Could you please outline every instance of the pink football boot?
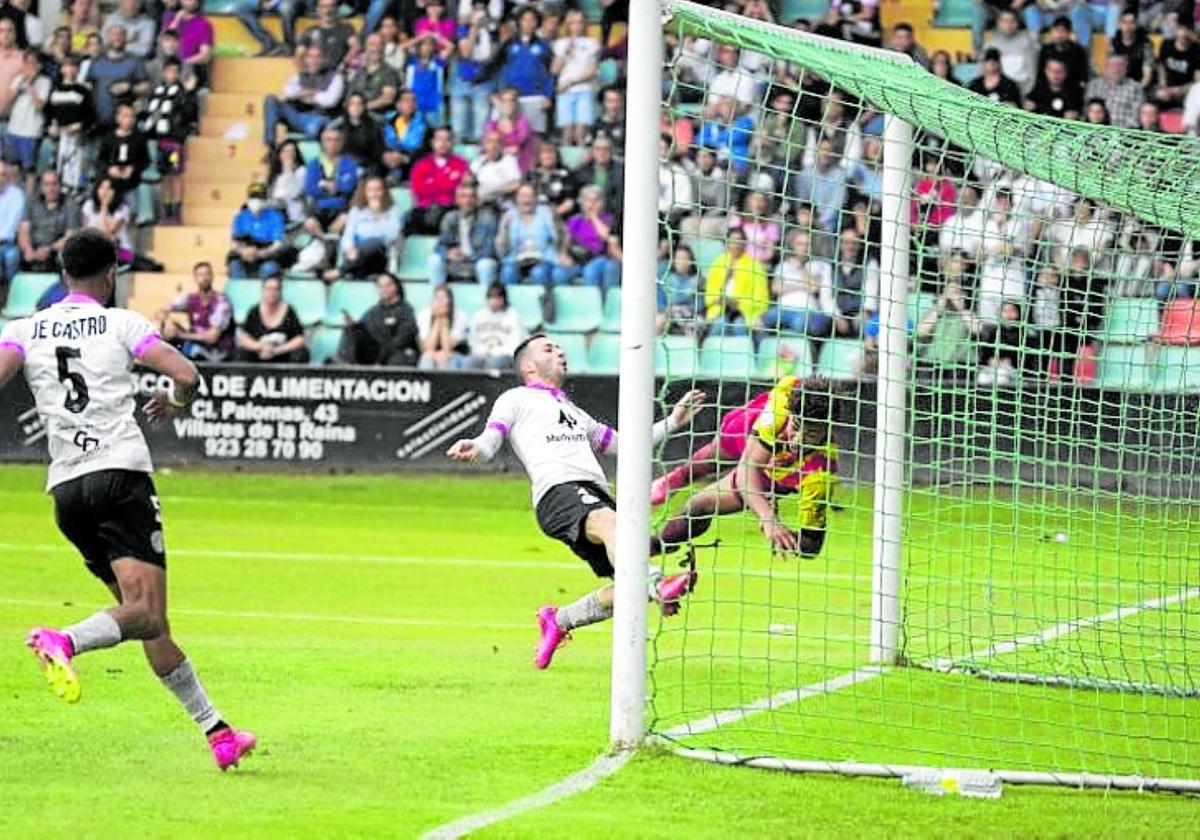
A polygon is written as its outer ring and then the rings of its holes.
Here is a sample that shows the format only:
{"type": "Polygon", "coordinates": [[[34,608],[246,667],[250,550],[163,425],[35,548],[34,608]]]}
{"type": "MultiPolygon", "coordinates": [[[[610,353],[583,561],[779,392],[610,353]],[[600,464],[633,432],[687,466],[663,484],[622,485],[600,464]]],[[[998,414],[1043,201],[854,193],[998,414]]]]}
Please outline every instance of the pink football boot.
{"type": "Polygon", "coordinates": [[[256,737],[253,733],[246,731],[237,731],[231,728],[225,728],[209,736],[208,741],[215,761],[219,769],[223,772],[229,768],[238,766],[241,759],[252,752],[258,743],[256,737]]]}
{"type": "Polygon", "coordinates": [[[671,617],[679,612],[679,601],[694,589],[698,574],[693,568],[682,573],[663,578],[658,584],[657,589],[660,608],[664,617],[671,617]]]}
{"type": "Polygon", "coordinates": [[[552,606],[543,606],[537,613],[540,637],[536,650],[535,665],[538,669],[546,669],[550,664],[555,652],[571,635],[562,629],[556,623],[556,608],[552,606]]]}
{"type": "Polygon", "coordinates": [[[37,626],[29,632],[26,643],[36,656],[48,683],[56,695],[69,703],[77,703],[81,695],[81,689],[77,675],[71,663],[74,653],[73,645],[69,636],[57,630],[37,626]]]}

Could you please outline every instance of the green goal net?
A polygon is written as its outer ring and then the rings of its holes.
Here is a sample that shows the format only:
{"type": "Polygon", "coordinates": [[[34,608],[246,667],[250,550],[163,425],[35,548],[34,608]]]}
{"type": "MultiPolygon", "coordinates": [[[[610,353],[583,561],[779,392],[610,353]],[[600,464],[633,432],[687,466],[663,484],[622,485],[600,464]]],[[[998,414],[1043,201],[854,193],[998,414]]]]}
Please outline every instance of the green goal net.
{"type": "Polygon", "coordinates": [[[898,54],[854,47],[680,2],[667,2],[658,204],[661,239],[656,365],[664,399],[696,386],[708,392],[709,411],[657,451],[654,529],[695,558],[701,582],[680,613],[652,628],[648,686],[651,732],[692,758],[812,771],[897,776],[918,767],[991,769],[1010,782],[1200,790],[1200,314],[1195,300],[1200,259],[1200,140],[1037,116],[947,83],[898,54]]]}

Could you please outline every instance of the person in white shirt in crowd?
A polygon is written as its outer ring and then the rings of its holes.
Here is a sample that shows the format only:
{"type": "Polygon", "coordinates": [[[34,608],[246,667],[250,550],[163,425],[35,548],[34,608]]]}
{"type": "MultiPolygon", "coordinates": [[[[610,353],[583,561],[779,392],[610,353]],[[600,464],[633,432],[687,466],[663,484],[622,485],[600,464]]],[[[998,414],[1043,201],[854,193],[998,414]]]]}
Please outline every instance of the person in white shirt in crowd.
{"type": "Polygon", "coordinates": [[[142,59],[148,59],[154,51],[157,25],[155,20],[143,13],[142,0],[120,0],[117,10],[112,12],[104,21],[103,32],[114,26],[122,26],[126,34],[125,52],[142,59]]]}
{"type": "Polygon", "coordinates": [[[516,310],[509,305],[506,287],[498,281],[494,281],[487,289],[486,305],[475,312],[471,319],[468,335],[470,353],[466,366],[477,369],[502,370],[511,369],[513,352],[526,336],[526,331],[516,310]]]}
{"type": "Polygon", "coordinates": [[[731,45],[721,44],[716,47],[715,54],[716,66],[720,68],[712,77],[708,87],[709,100],[720,98],[730,99],[747,106],[756,106],[760,102],[761,86],[760,81],[740,66],[738,49],[731,45]]]}
{"type": "Polygon", "coordinates": [[[270,200],[284,211],[289,225],[300,224],[307,216],[304,194],[307,169],[298,145],[294,140],[287,140],[277,148],[270,158],[270,200]]]}
{"type": "Polygon", "coordinates": [[[25,189],[27,194],[32,194],[36,177],[36,158],[45,123],[43,110],[52,89],[52,80],[41,72],[40,54],[31,48],[25,54],[21,73],[13,80],[12,87],[15,97],[5,133],[4,148],[4,157],[6,161],[19,167],[25,176],[25,189]]]}
{"type": "Polygon", "coordinates": [[[1013,213],[1011,194],[1005,189],[999,189],[993,195],[991,204],[985,213],[981,249],[985,258],[1009,249],[1018,257],[1024,257],[1029,253],[1033,230],[1030,218],[1013,213]]]}
{"type": "Polygon", "coordinates": [[[1080,197],[1076,203],[1074,217],[1057,220],[1049,229],[1049,238],[1054,244],[1053,260],[1059,267],[1065,267],[1070,253],[1079,248],[1088,250],[1093,268],[1102,269],[1108,265],[1108,251],[1114,242],[1116,231],[1098,210],[1091,200],[1080,197]]]}
{"type": "Polygon", "coordinates": [[[455,306],[453,294],[449,286],[442,284],[434,289],[430,306],[419,311],[416,318],[420,336],[421,355],[418,364],[421,369],[451,370],[461,368],[466,360],[467,340],[467,320],[465,314],[455,306]]]}
{"type": "Polygon", "coordinates": [[[827,261],[814,258],[810,252],[810,237],[807,231],[797,230],[791,234],[784,258],[775,269],[771,290],[776,302],[763,317],[763,324],[768,330],[783,331],[820,338],[830,335],[835,311],[832,281],[832,268],[827,261]]]}
{"type": "Polygon", "coordinates": [[[942,224],[938,233],[939,251],[945,255],[953,251],[959,251],[969,255],[974,259],[982,249],[985,224],[985,214],[979,203],[977,189],[971,185],[965,183],[959,193],[958,208],[955,213],[942,224]]]}
{"type": "Polygon", "coordinates": [[[984,44],[984,49],[996,49],[1000,54],[1000,66],[1003,74],[1017,83],[1023,96],[1028,96],[1037,78],[1040,43],[1033,33],[1021,28],[1016,12],[1011,9],[1003,9],[998,12],[995,29],[987,37],[984,44]]]}
{"type": "Polygon", "coordinates": [[[600,42],[586,34],[586,22],[582,11],[572,10],[567,13],[565,20],[565,36],[553,41],[554,58],[550,69],[556,78],[556,123],[562,133],[562,144],[567,145],[584,145],[591,127],[595,121],[597,73],[600,50],[600,42]]]}
{"type": "Polygon", "coordinates": [[[481,154],[471,162],[470,169],[477,186],[477,194],[480,202],[499,212],[503,212],[511,206],[512,197],[523,182],[523,178],[516,156],[504,149],[499,135],[494,132],[487,132],[483,138],[481,146],[481,154]]]}

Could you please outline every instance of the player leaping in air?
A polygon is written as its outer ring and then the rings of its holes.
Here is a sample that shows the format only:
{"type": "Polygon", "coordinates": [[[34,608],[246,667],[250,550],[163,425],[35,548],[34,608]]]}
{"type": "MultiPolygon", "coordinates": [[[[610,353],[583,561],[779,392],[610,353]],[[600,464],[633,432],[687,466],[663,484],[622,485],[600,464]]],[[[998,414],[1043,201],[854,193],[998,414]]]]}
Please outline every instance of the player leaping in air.
{"type": "Polygon", "coordinates": [[[73,660],[81,654],[139,639],[151,668],[206,735],[214,758],[221,771],[237,764],[257,744],[253,733],[233,730],[211,703],[190,662],[171,637],[167,616],[166,561],[159,503],[151,477],[152,465],[149,450],[136,420],[131,368],[135,360],[172,380],[170,391],[153,394],[143,411],[153,421],[163,420],[193,399],[200,381],[195,366],[165,341],[145,318],[128,310],[104,308],[114,289],[117,255],[116,244],[98,231],[84,230],[69,237],[60,256],[69,296],[31,318],[9,322],[0,335],[0,388],[23,369],[47,435],[50,459],[47,488],[54,498],[57,526],[82,554],[88,569],[108,587],[118,604],[60,630],[37,626],[26,639],[54,692],[68,702],[78,702],[81,691],[73,660]]]}
{"type": "MultiPolygon", "coordinates": [[[[568,369],[561,346],[544,335],[534,335],[517,347],[513,364],[524,385],[506,391],[495,402],[485,429],[477,438],[457,441],[446,454],[457,461],[491,460],[507,438],[532,482],[532,499],[538,523],[545,534],[564,543],[600,577],[614,576],[616,519],[614,502],[608,492],[608,480],[595,455],[616,453],[617,431],[591,418],[561,391],[568,369]]],[[[534,663],[540,670],[548,667],[557,648],[575,628],[603,621],[612,616],[613,586],[609,584],[563,607],[543,606],[537,614],[540,636],[534,663]]],[[[648,581],[648,598],[659,603],[665,615],[673,614],[696,581],[694,570],[667,577],[655,570],[648,581]]],[[[690,421],[705,395],[693,389],[676,404],[669,416],[653,425],[653,437],[656,443],[690,421]]]]}
{"type": "Polygon", "coordinates": [[[748,423],[749,434],[726,437],[727,428],[747,421],[745,415],[759,399],[726,417],[718,442],[736,452],[737,463],[712,485],[693,495],[680,513],[665,523],[659,535],[664,550],[671,550],[704,534],[714,518],[748,509],[758,518],[761,529],[773,550],[809,557],[819,554],[825,541],[829,498],[836,481],[837,449],[830,439],[832,418],[829,382],[818,378],[803,380],[786,376],[757,408],[756,416],[748,423]],[[779,520],[777,504],[780,497],[800,493],[798,533],[779,520]]]}

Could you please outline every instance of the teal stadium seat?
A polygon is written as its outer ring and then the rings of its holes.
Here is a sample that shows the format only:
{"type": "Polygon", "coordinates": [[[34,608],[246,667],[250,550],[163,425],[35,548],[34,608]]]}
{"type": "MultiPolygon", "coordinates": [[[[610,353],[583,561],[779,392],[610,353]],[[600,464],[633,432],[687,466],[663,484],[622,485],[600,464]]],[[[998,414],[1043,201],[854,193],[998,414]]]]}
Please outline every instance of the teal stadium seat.
{"type": "Polygon", "coordinates": [[[980,74],[980,69],[978,64],[970,62],[961,62],[954,65],[952,71],[953,78],[961,85],[965,87],[969,86],[980,74]]]}
{"type": "Polygon", "coordinates": [[[811,373],[812,363],[811,340],[801,337],[793,337],[775,338],[765,338],[759,346],[757,354],[757,374],[759,378],[774,381],[784,376],[793,374],[804,377],[811,373]]]}
{"type": "Polygon", "coordinates": [[[1109,300],[1106,307],[1104,325],[1101,335],[1102,340],[1107,343],[1142,343],[1159,332],[1160,323],[1159,304],[1154,298],[1115,298],[1109,300]]]}
{"type": "Polygon", "coordinates": [[[562,286],[554,289],[555,307],[555,321],[546,327],[560,333],[586,333],[598,330],[601,324],[603,304],[599,288],[588,286],[562,286]]]}
{"type": "Polygon", "coordinates": [[[1099,388],[1109,390],[1145,390],[1150,387],[1154,374],[1154,369],[1149,357],[1150,348],[1145,344],[1131,345],[1111,344],[1105,346],[1098,360],[1097,373],[1095,384],[1099,388]]]}
{"type": "Polygon", "coordinates": [[[410,189],[403,187],[395,187],[390,191],[396,212],[402,217],[406,215],[413,207],[413,197],[410,189]]]}
{"type": "Polygon", "coordinates": [[[933,22],[936,27],[959,28],[970,28],[982,11],[977,0],[939,0],[933,22]]]}
{"type": "Polygon", "coordinates": [[[621,329],[621,292],[619,287],[609,290],[604,299],[603,310],[600,328],[602,332],[619,334],[621,329]]]}
{"type": "Polygon", "coordinates": [[[342,327],[345,323],[343,313],[347,314],[355,321],[360,320],[364,313],[378,301],[378,292],[373,282],[343,280],[333,283],[329,290],[323,322],[327,327],[342,327]]]}
{"type": "Polygon", "coordinates": [[[317,366],[324,365],[333,359],[336,354],[342,334],[342,328],[324,326],[318,328],[313,334],[310,341],[310,364],[317,366]]]}
{"type": "Polygon", "coordinates": [[[830,5],[829,0],[783,0],[779,13],[780,23],[790,25],[799,20],[806,20],[814,24],[822,21],[828,16],[830,5]]]}
{"type": "Polygon", "coordinates": [[[428,258],[435,251],[437,243],[437,237],[429,236],[410,236],[403,242],[403,250],[396,276],[405,281],[420,280],[424,281],[429,279],[428,258]]]}
{"type": "Polygon", "coordinates": [[[699,378],[714,379],[748,380],[753,377],[756,365],[756,355],[751,338],[738,336],[713,336],[706,339],[700,351],[697,374],[699,378]]]}
{"type": "Polygon", "coordinates": [[[580,333],[563,333],[547,333],[547,337],[557,342],[562,349],[566,357],[569,371],[573,374],[588,373],[590,369],[586,338],[580,333]]]}
{"type": "Polygon", "coordinates": [[[693,377],[696,373],[699,350],[694,336],[678,335],[661,336],[656,342],[654,352],[656,375],[672,379],[687,379],[693,377]]]}
{"type": "Polygon", "coordinates": [[[456,144],[453,152],[469,162],[475,160],[479,153],[479,145],[475,144],[456,144]]]}
{"type": "Polygon", "coordinates": [[[563,166],[570,170],[576,169],[583,164],[587,157],[588,151],[587,147],[573,146],[564,146],[559,148],[560,158],[563,166]]]}
{"type": "Polygon", "coordinates": [[[463,312],[469,321],[472,315],[486,304],[486,287],[479,283],[473,282],[456,282],[447,285],[454,299],[456,309],[463,312]]]}
{"type": "Polygon", "coordinates": [[[229,299],[236,324],[242,324],[252,308],[258,304],[261,299],[261,289],[262,281],[257,279],[232,279],[227,282],[224,292],[229,299]]]}
{"type": "Polygon", "coordinates": [[[288,278],[283,284],[283,297],[294,309],[301,323],[306,327],[311,327],[321,322],[325,314],[327,305],[325,284],[320,280],[288,278]]]}
{"type": "Polygon", "coordinates": [[[37,302],[41,297],[58,279],[58,275],[53,273],[38,273],[20,272],[14,276],[2,314],[8,320],[32,316],[35,313],[37,302]]]}
{"type": "Polygon", "coordinates": [[[525,329],[531,332],[536,330],[542,323],[542,299],[545,289],[539,285],[514,285],[507,286],[510,305],[516,310],[525,329]]]}
{"type": "Polygon", "coordinates": [[[1200,346],[1163,346],[1158,349],[1157,368],[1153,385],[1156,391],[1168,393],[1193,392],[1200,391],[1200,346]]]}
{"type": "Polygon", "coordinates": [[[907,319],[911,325],[911,329],[915,329],[924,315],[936,305],[938,295],[930,293],[918,293],[909,295],[907,303],[907,319]]]}
{"type": "Polygon", "coordinates": [[[727,243],[722,239],[701,237],[686,242],[692,249],[696,258],[696,262],[701,284],[707,275],[709,268],[719,255],[727,249],[727,243]]]}
{"type": "Polygon", "coordinates": [[[863,345],[861,340],[833,338],[824,343],[818,360],[817,371],[819,375],[831,380],[848,380],[857,379],[861,374],[863,355],[863,345]]]}
{"type": "Polygon", "coordinates": [[[593,340],[588,352],[588,362],[591,372],[599,374],[615,374],[619,372],[620,354],[620,336],[609,333],[599,333],[593,340]]]}
{"type": "Polygon", "coordinates": [[[416,313],[430,306],[432,298],[433,285],[426,282],[413,281],[402,283],[405,299],[416,313]]]}

